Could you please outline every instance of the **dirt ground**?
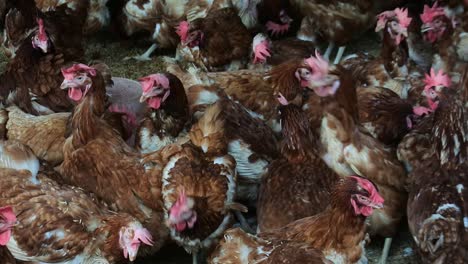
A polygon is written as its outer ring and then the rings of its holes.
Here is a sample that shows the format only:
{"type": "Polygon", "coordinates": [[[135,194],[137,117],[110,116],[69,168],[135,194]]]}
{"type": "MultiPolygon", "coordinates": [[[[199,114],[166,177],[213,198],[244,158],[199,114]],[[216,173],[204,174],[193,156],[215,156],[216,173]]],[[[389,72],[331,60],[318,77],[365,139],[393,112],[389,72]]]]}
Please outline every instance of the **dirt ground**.
{"type": "MultiPolygon", "coordinates": [[[[86,57],[87,61],[96,60],[100,60],[106,63],[111,68],[113,76],[134,79],[164,70],[157,56],[164,55],[170,55],[169,51],[157,51],[153,56],[152,61],[145,62],[127,61],[122,61],[125,56],[131,56],[143,53],[150,44],[149,42],[138,40],[122,41],[111,35],[105,32],[92,37],[86,41],[87,53],[86,57]]],[[[399,234],[394,238],[387,263],[390,264],[417,263],[415,253],[412,248],[412,239],[404,223],[399,234]]],[[[171,247],[164,250],[159,255],[143,260],[136,261],[136,264],[176,264],[192,263],[192,259],[190,255],[186,254],[183,249],[171,247]]],[[[374,32],[370,32],[363,37],[350,45],[346,50],[345,55],[360,51],[364,51],[376,55],[379,51],[380,42],[378,37],[374,32]]],[[[370,264],[377,263],[380,256],[381,250],[384,242],[382,238],[373,238],[371,243],[366,250],[370,264]]],[[[7,61],[2,51],[0,54],[0,72],[4,71],[7,61]]]]}

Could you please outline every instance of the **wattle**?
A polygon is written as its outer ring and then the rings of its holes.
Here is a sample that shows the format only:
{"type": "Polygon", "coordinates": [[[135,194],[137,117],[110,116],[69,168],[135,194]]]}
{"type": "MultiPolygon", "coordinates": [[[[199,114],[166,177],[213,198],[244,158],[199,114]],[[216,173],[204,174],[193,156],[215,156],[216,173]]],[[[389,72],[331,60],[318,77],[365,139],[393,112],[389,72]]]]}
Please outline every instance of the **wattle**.
{"type": "Polygon", "coordinates": [[[152,108],[155,109],[159,109],[161,105],[161,98],[157,97],[153,97],[147,100],[147,104],[152,108]]]}
{"type": "Polygon", "coordinates": [[[9,229],[1,233],[0,234],[0,246],[4,246],[7,245],[10,239],[11,235],[11,230],[9,229]]]}

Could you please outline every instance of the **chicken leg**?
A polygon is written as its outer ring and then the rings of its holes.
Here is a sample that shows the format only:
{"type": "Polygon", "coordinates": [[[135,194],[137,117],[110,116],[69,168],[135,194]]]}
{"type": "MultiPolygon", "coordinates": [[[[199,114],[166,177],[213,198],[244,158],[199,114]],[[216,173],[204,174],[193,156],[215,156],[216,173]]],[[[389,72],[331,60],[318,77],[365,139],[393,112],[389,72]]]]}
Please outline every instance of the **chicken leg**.
{"type": "Polygon", "coordinates": [[[335,44],[332,42],[330,42],[325,52],[323,57],[328,61],[329,61],[329,60],[331,53],[334,48],[335,44]]]}
{"type": "Polygon", "coordinates": [[[337,54],[334,61],[334,64],[339,64],[339,62],[340,62],[345,50],[346,46],[340,46],[338,50],[337,54]]]}
{"type": "Polygon", "coordinates": [[[122,60],[126,61],[132,59],[134,59],[138,61],[149,61],[151,60],[150,55],[157,49],[157,45],[156,44],[152,44],[148,49],[146,52],[141,55],[136,56],[126,57],[122,60]]]}
{"type": "Polygon", "coordinates": [[[234,211],[236,217],[240,223],[241,228],[246,232],[251,234],[255,234],[255,232],[250,226],[245,218],[242,213],[238,211],[234,211]]]}
{"type": "Polygon", "coordinates": [[[389,252],[392,241],[392,239],[390,236],[389,238],[385,238],[384,248],[383,249],[381,257],[378,263],[381,264],[385,264],[388,257],[389,252]]]}

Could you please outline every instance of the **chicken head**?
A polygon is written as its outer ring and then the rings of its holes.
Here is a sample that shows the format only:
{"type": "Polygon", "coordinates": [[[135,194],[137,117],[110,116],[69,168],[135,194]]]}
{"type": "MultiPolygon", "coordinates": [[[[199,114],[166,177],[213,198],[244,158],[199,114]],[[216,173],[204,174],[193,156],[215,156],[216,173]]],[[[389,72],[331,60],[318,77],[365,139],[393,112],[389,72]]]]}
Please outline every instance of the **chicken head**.
{"type": "Polygon", "coordinates": [[[334,95],[338,89],[340,85],[340,81],[338,76],[329,73],[329,64],[326,60],[322,58],[318,51],[315,52],[315,57],[312,56],[304,61],[309,66],[312,71],[308,76],[303,76],[301,71],[302,84],[303,86],[313,90],[317,95],[323,97],[327,96],[334,95]]]}
{"type": "Polygon", "coordinates": [[[170,210],[169,215],[168,224],[171,228],[175,228],[177,232],[181,232],[188,228],[193,228],[194,225],[197,219],[197,215],[193,208],[195,204],[194,200],[186,195],[185,190],[179,191],[179,195],[177,200],[170,210]]]}
{"type": "Polygon", "coordinates": [[[269,33],[273,36],[280,36],[287,32],[289,29],[291,22],[292,24],[293,19],[290,18],[285,10],[281,10],[279,15],[279,19],[281,22],[281,24],[273,22],[274,21],[268,21],[266,24],[266,28],[269,33]]]}
{"type": "Polygon", "coordinates": [[[93,68],[83,64],[76,64],[70,67],[62,69],[62,75],[64,76],[64,80],[61,85],[61,89],[68,90],[68,95],[72,100],[77,102],[84,98],[88,92],[92,85],[92,81],[91,76],[96,76],[96,70],[93,68]]]}
{"type": "Polygon", "coordinates": [[[354,191],[351,195],[351,204],[353,208],[356,215],[370,216],[374,209],[378,209],[383,208],[383,204],[384,200],[378,192],[374,184],[367,179],[361,177],[355,176],[349,176],[356,181],[356,187],[354,191]]]}
{"type": "Polygon", "coordinates": [[[375,31],[377,32],[383,29],[389,33],[391,38],[395,41],[396,45],[400,44],[401,40],[408,37],[408,26],[410,25],[412,18],[408,17],[408,9],[403,9],[397,8],[392,11],[386,11],[380,14],[379,13],[377,25],[375,31]]]}
{"type": "Polygon", "coordinates": [[[192,23],[192,24],[186,21],[181,21],[177,27],[176,28],[176,32],[179,36],[181,40],[182,45],[187,46],[191,48],[198,46],[202,43],[204,36],[203,32],[196,26],[192,23]]]}
{"type": "Polygon", "coordinates": [[[271,44],[269,40],[264,34],[260,33],[254,37],[252,46],[253,46],[254,59],[253,62],[254,64],[258,63],[262,63],[266,62],[267,58],[271,56],[270,49],[271,44]]]}
{"type": "Polygon", "coordinates": [[[1,246],[5,246],[9,241],[11,236],[11,230],[14,225],[15,225],[16,221],[16,216],[13,211],[13,209],[11,206],[8,206],[0,208],[0,244],[1,246]]]}
{"type": "Polygon", "coordinates": [[[443,8],[437,6],[437,2],[431,7],[425,5],[423,12],[420,16],[423,23],[421,30],[423,34],[425,40],[431,43],[433,43],[441,39],[444,34],[451,26],[451,20],[447,16],[443,8]]]}
{"type": "Polygon", "coordinates": [[[152,237],[148,230],[142,227],[140,223],[133,222],[126,226],[121,228],[119,234],[119,242],[121,249],[122,247],[124,257],[129,259],[131,261],[135,261],[141,243],[151,246],[153,245],[152,237]]]}
{"type": "Polygon", "coordinates": [[[154,74],[144,77],[139,80],[143,90],[142,95],[140,98],[140,102],[145,102],[153,109],[159,109],[164,101],[169,97],[170,93],[170,82],[168,78],[163,74],[154,74]]]}
{"type": "Polygon", "coordinates": [[[38,25],[38,29],[37,33],[33,35],[32,40],[32,46],[36,49],[40,49],[43,53],[47,53],[49,48],[49,39],[46,33],[43,20],[39,18],[37,21],[38,25]]]}

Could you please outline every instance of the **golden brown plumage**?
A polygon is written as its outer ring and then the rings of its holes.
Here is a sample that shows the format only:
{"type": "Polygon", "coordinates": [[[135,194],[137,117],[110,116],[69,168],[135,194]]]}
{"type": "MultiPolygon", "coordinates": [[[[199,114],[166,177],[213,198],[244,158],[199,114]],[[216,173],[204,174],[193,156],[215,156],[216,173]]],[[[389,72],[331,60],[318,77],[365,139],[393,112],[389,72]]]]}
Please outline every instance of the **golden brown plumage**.
{"type": "Polygon", "coordinates": [[[274,132],[260,119],[251,115],[247,109],[240,104],[233,101],[226,96],[217,86],[195,86],[189,88],[189,94],[195,90],[199,92],[208,91],[215,91],[221,98],[213,105],[209,107],[209,116],[206,111],[200,122],[208,120],[217,126],[217,132],[207,137],[212,141],[219,142],[219,144],[211,144],[209,145],[204,142],[198,142],[197,145],[206,146],[205,152],[211,155],[219,155],[227,151],[236,161],[236,169],[238,174],[239,180],[237,195],[240,200],[252,204],[256,204],[258,184],[268,165],[271,161],[278,157],[279,153],[277,146],[277,141],[274,132]]]}
{"type": "Polygon", "coordinates": [[[361,125],[365,127],[370,134],[384,144],[396,146],[398,144],[405,134],[409,132],[413,125],[413,106],[406,100],[402,99],[390,89],[373,87],[366,88],[357,88],[357,96],[359,112],[359,120],[361,125]]]}
{"type": "Polygon", "coordinates": [[[30,147],[38,158],[46,161],[52,164],[60,164],[63,160],[63,151],[62,149],[66,139],[65,134],[67,123],[70,117],[70,113],[59,113],[42,116],[35,116],[25,113],[15,105],[6,109],[8,116],[8,121],[6,124],[6,137],[10,140],[16,140],[30,147]]]}
{"type": "Polygon", "coordinates": [[[359,261],[366,261],[363,251],[366,225],[366,216],[372,215],[372,208],[382,207],[383,200],[377,192],[374,185],[368,180],[358,177],[346,177],[338,182],[333,188],[330,205],[327,210],[315,216],[305,218],[295,221],[284,227],[273,231],[258,234],[258,238],[246,235],[235,229],[227,232],[224,240],[211,257],[211,263],[247,263],[249,258],[266,258],[272,242],[274,246],[282,242],[294,241],[322,251],[326,258],[334,263],[359,263],[359,261]],[[359,202],[356,207],[351,206],[358,196],[367,201],[365,206],[359,202]]]}
{"type": "Polygon", "coordinates": [[[407,210],[409,227],[418,248],[419,253],[423,261],[430,262],[442,262],[463,263],[468,260],[466,232],[467,205],[468,194],[465,190],[467,179],[468,142],[466,136],[468,132],[468,120],[466,104],[466,92],[468,80],[468,72],[466,68],[462,75],[462,83],[455,88],[444,87],[438,96],[440,101],[436,110],[428,119],[422,141],[413,135],[413,138],[408,137],[408,142],[411,138],[413,143],[424,149],[425,155],[416,162],[410,163],[413,169],[409,176],[410,181],[408,206],[407,210]]]}
{"type": "MultiPolygon", "coordinates": [[[[155,244],[152,249],[153,252],[161,247],[169,232],[163,225],[163,216],[161,190],[161,171],[168,158],[177,149],[169,148],[165,151],[144,156],[132,150],[123,140],[115,130],[99,117],[105,110],[105,84],[101,74],[96,70],[96,76],[86,75],[91,81],[91,87],[88,93],[75,108],[71,122],[72,134],[66,141],[64,147],[64,162],[59,166],[64,181],[70,184],[74,184],[94,193],[120,211],[124,211],[134,216],[142,222],[145,227],[149,229],[155,240],[155,244]]],[[[74,74],[82,74],[83,70],[78,70],[74,74]]]]}
{"type": "Polygon", "coordinates": [[[172,143],[185,136],[191,124],[189,112],[189,107],[185,90],[180,80],[175,76],[169,73],[162,73],[160,78],[167,78],[169,84],[169,88],[164,88],[158,83],[151,79],[154,75],[146,77],[151,83],[151,89],[143,92],[143,97],[148,107],[144,118],[140,122],[137,132],[136,145],[141,152],[146,153],[159,150],[166,145],[172,143]],[[156,106],[149,105],[151,99],[160,100],[160,105],[156,106]],[[163,91],[155,96],[147,95],[155,91],[163,91]],[[166,92],[170,94],[165,98],[166,92]]]}
{"type": "Polygon", "coordinates": [[[331,1],[317,0],[310,1],[302,0],[293,0],[290,4],[304,16],[298,35],[299,39],[314,41],[320,37],[341,47],[354,38],[365,32],[372,24],[375,15],[373,12],[373,1],[365,0],[354,0],[350,1],[344,0],[335,0],[331,1]]]}
{"type": "MultiPolygon", "coordinates": [[[[171,61],[166,60],[167,70],[177,76],[183,83],[185,87],[189,87],[202,84],[207,85],[215,84],[224,90],[224,92],[234,100],[240,103],[249,110],[253,112],[252,114],[259,117],[263,120],[276,132],[280,130],[278,122],[276,107],[278,103],[277,97],[280,93],[290,102],[300,105],[302,101],[303,86],[307,85],[301,74],[308,73],[312,71],[308,65],[302,60],[295,60],[286,62],[277,66],[266,72],[259,72],[255,70],[244,70],[225,72],[216,72],[204,73],[190,67],[186,72],[178,65],[171,61]]],[[[200,87],[189,90],[187,97],[192,108],[196,106],[208,105],[218,100],[220,96],[216,94],[216,88],[212,91],[206,92],[207,90],[200,87]]]]}
{"type": "Polygon", "coordinates": [[[284,226],[296,220],[320,213],[328,207],[331,188],[340,177],[326,165],[319,155],[317,140],[313,138],[314,134],[310,132],[309,120],[305,114],[297,105],[280,106],[283,139],[281,145],[281,157],[273,161],[269,166],[267,172],[262,178],[257,206],[257,213],[258,231],[267,232],[284,226]]]}
{"type": "Polygon", "coordinates": [[[5,103],[9,94],[15,92],[15,102],[25,112],[33,114],[48,114],[52,112],[63,112],[71,110],[72,104],[68,99],[66,93],[59,88],[62,78],[60,70],[63,66],[71,61],[81,60],[84,55],[82,44],[82,30],[84,19],[68,13],[69,9],[64,5],[53,10],[42,13],[38,11],[26,9],[12,9],[7,17],[7,28],[24,27],[25,35],[21,36],[17,46],[12,47],[14,53],[14,57],[7,66],[7,70],[1,75],[2,83],[0,90],[0,95],[5,103]],[[32,44],[32,40],[37,39],[38,34],[47,39],[47,47],[37,47],[32,44]],[[33,24],[28,23],[24,19],[32,12],[33,24]],[[43,23],[44,34],[40,28],[39,23],[43,23]]]}
{"type": "Polygon", "coordinates": [[[244,68],[249,53],[250,44],[252,41],[252,37],[250,33],[241,21],[234,8],[224,8],[209,12],[207,16],[203,18],[199,18],[189,22],[186,22],[187,32],[181,33],[181,43],[179,46],[177,56],[188,62],[193,62],[199,67],[214,70],[229,68],[235,64],[235,69],[244,68]]]}
{"type": "Polygon", "coordinates": [[[272,242],[265,239],[259,238],[245,232],[239,228],[228,230],[225,234],[224,238],[210,257],[208,263],[238,264],[248,263],[271,264],[287,264],[297,263],[332,264],[326,259],[321,251],[316,249],[305,243],[289,241],[272,242]],[[247,254],[244,253],[249,250],[247,254]]]}
{"type": "Polygon", "coordinates": [[[98,200],[94,195],[87,193],[80,188],[59,184],[38,172],[39,163],[31,149],[17,142],[6,141],[0,144],[1,157],[0,162],[0,182],[3,189],[0,198],[0,207],[11,206],[17,218],[10,240],[6,246],[16,259],[23,261],[59,262],[74,261],[85,263],[92,260],[121,263],[129,256],[122,253],[129,252],[131,260],[135,258],[140,242],[150,243],[151,237],[136,219],[125,213],[115,213],[110,211],[107,205],[98,200]],[[120,242],[128,240],[121,235],[127,229],[132,234],[131,241],[137,235],[136,231],[144,233],[146,238],[141,237],[134,240],[138,245],[135,251],[120,242]]]}

